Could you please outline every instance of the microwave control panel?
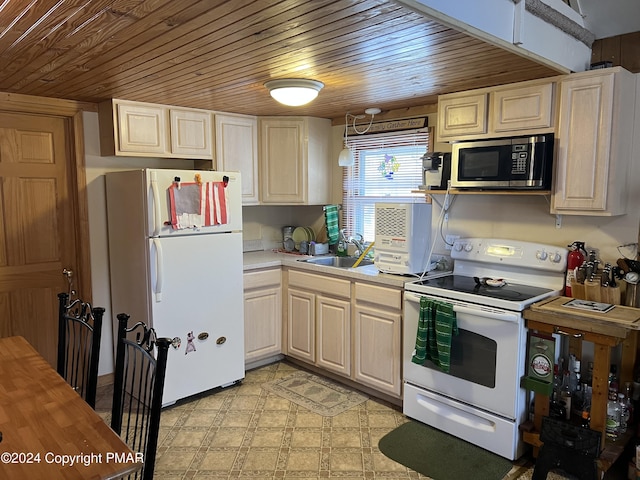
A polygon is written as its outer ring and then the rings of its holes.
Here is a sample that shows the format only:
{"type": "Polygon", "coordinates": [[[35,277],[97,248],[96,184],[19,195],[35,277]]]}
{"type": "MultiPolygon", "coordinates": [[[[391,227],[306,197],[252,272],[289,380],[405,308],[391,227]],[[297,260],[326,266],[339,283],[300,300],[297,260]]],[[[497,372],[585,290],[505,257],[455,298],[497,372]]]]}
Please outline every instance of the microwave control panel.
{"type": "Polygon", "coordinates": [[[512,147],[512,174],[525,174],[528,167],[528,163],[529,153],[527,144],[513,144],[512,147]]]}

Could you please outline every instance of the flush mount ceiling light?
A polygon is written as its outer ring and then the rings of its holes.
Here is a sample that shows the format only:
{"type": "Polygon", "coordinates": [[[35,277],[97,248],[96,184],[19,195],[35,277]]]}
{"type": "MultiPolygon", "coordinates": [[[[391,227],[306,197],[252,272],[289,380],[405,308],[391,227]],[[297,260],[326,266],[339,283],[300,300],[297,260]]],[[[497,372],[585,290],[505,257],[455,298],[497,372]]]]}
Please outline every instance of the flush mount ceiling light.
{"type": "Polygon", "coordinates": [[[264,84],[266,88],[270,90],[270,94],[277,102],[290,106],[300,106],[308,103],[317,97],[319,91],[324,87],[323,83],[318,81],[305,79],[279,79],[269,81],[264,84]]]}
{"type": "Polygon", "coordinates": [[[359,131],[356,126],[356,120],[365,118],[365,115],[354,115],[347,113],[345,115],[345,133],[344,146],[339,155],[338,162],[339,166],[346,167],[353,166],[355,162],[353,154],[347,143],[348,136],[349,122],[350,117],[353,121],[353,129],[355,133],[361,135],[367,133],[371,127],[375,115],[382,111],[378,108],[369,108],[365,110],[365,114],[371,115],[370,123],[363,131],[359,131]]]}

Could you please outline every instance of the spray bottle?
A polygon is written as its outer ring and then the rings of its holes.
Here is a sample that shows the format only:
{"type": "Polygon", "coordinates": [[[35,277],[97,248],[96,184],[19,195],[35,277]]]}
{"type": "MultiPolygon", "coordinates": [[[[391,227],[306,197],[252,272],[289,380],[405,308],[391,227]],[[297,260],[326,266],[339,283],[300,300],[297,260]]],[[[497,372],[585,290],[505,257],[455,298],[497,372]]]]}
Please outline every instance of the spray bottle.
{"type": "Polygon", "coordinates": [[[567,269],[564,295],[570,297],[572,296],[571,283],[576,280],[575,269],[579,267],[584,262],[586,257],[585,242],[575,241],[567,247],[572,251],[570,251],[567,258],[567,269]]]}

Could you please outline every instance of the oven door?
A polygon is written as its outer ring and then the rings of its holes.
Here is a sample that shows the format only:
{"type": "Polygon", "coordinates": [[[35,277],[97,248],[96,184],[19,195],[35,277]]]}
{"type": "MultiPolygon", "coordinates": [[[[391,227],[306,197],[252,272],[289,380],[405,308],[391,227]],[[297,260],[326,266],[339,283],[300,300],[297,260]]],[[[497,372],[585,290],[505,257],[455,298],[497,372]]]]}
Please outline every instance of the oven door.
{"type": "MultiPolygon", "coordinates": [[[[524,370],[526,333],[521,313],[453,301],[459,332],[458,336],[452,336],[450,373],[445,373],[427,359],[424,366],[411,362],[415,347],[421,294],[405,292],[403,343],[403,361],[404,381],[483,410],[514,420],[520,416],[525,393],[519,386],[519,380],[524,370]]],[[[421,295],[443,301],[449,300],[428,295],[421,295]]]]}

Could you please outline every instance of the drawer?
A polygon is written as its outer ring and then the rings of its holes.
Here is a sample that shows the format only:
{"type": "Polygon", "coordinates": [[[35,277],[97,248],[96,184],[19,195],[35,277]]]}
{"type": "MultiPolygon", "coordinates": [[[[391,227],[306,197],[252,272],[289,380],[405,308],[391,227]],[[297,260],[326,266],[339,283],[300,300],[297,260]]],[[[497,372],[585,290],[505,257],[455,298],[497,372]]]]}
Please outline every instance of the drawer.
{"type": "Polygon", "coordinates": [[[356,302],[365,302],[380,305],[389,308],[400,310],[402,309],[402,290],[361,283],[355,283],[355,294],[356,302]]]}
{"type": "Polygon", "coordinates": [[[269,286],[281,286],[281,268],[275,268],[277,269],[264,270],[252,272],[247,272],[243,274],[243,278],[244,290],[248,290],[254,288],[269,286]]]}
{"type": "Polygon", "coordinates": [[[288,271],[288,286],[292,288],[304,289],[311,290],[317,293],[322,293],[350,299],[350,288],[351,282],[348,280],[340,279],[329,276],[316,275],[294,270],[288,271]]]}

